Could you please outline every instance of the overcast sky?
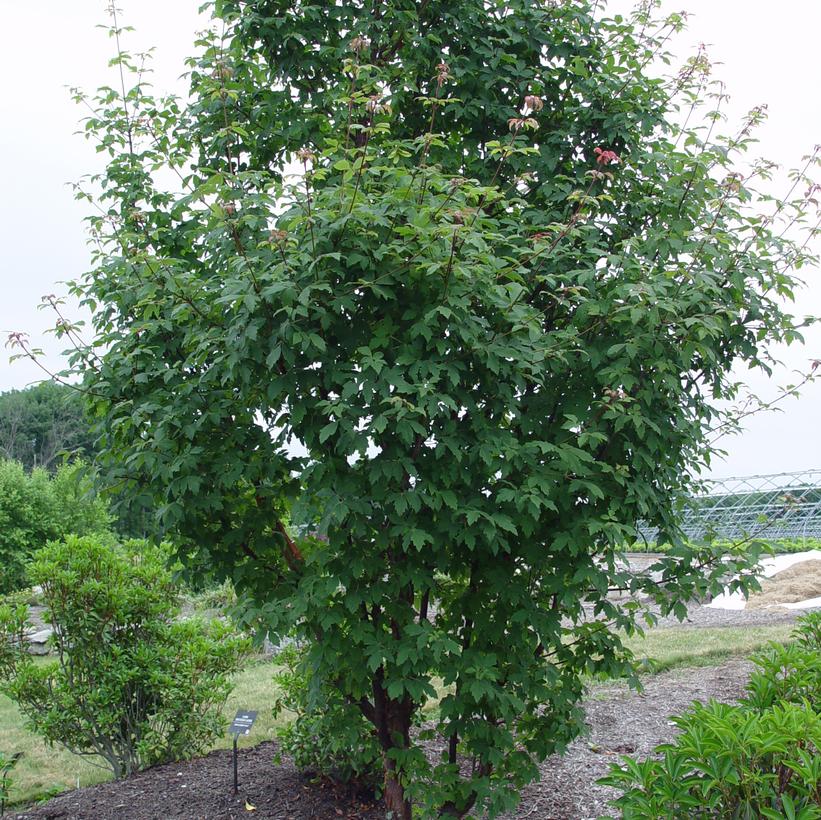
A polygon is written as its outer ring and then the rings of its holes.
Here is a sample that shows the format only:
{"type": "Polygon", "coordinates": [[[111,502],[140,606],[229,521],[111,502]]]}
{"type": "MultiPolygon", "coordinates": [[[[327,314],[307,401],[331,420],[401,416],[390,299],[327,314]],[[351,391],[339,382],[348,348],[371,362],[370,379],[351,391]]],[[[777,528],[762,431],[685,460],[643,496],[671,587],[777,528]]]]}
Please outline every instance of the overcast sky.
{"type": "MultiPolygon", "coordinates": [[[[0,0],[0,16],[5,34],[0,61],[5,126],[0,130],[5,195],[0,200],[0,331],[26,331],[35,345],[46,349],[48,366],[59,370],[61,344],[43,335],[51,317],[36,309],[43,294],[62,292],[60,282],[76,277],[89,266],[83,224],[86,209],[75,202],[67,184],[94,170],[99,161],[92,147],[75,133],[81,113],[69,98],[68,86],[79,86],[89,90],[112,80],[105,69],[113,47],[105,32],[95,27],[107,21],[105,0],[41,0],[37,3],[0,0]]],[[[821,97],[817,84],[817,38],[821,28],[821,2],[810,0],[676,0],[664,4],[666,11],[688,10],[691,15],[689,28],[674,47],[682,59],[704,41],[731,96],[730,114],[737,119],[754,105],[767,102],[770,120],[761,131],[760,153],[787,168],[795,167],[821,138],[821,97]]],[[[806,389],[800,399],[783,402],[781,413],[752,417],[745,435],[724,440],[727,460],[713,465],[716,476],[791,471],[821,466],[821,381],[806,389]]],[[[133,52],[156,46],[154,81],[159,90],[185,92],[180,77],[196,30],[207,22],[196,14],[199,0],[120,0],[124,23],[138,29],[125,44],[133,52]]],[[[760,396],[771,397],[791,379],[790,370],[806,370],[811,359],[821,358],[821,326],[807,333],[807,345],[781,351],[786,367],[771,380],[741,373],[760,396]]],[[[43,375],[29,362],[8,363],[7,351],[0,351],[0,391],[37,382],[43,375]]],[[[797,314],[821,314],[821,272],[804,270],[807,287],[798,297],[797,314]]]]}

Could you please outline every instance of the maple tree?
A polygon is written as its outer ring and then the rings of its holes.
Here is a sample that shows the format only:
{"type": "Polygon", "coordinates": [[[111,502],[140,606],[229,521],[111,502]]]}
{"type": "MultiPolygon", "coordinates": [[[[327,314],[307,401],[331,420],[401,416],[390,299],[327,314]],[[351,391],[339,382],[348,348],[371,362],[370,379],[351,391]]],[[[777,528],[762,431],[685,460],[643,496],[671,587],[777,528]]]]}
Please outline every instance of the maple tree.
{"type": "Polygon", "coordinates": [[[738,392],[729,370],[739,361],[767,369],[769,345],[799,337],[783,305],[809,252],[783,232],[805,216],[812,156],[785,201],[769,201],[755,189],[772,167],[744,159],[764,109],[753,110],[734,135],[724,137],[708,60],[701,52],[670,76],[656,76],[681,15],[658,18],[655,2],[642,3],[630,17],[609,16],[594,2],[407,0],[329,4],[275,0],[223,0],[212,8],[219,25],[199,38],[188,101],[155,97],[131,54],[121,52],[115,62],[134,83],[85,99],[94,110],[85,127],[110,158],[94,195],[95,267],[76,288],[94,312],[95,342],[74,347],[72,359],[97,420],[110,481],[154,496],[188,566],[234,580],[248,621],[275,635],[295,629],[312,641],[308,656],[314,679],[332,687],[370,722],[383,750],[385,803],[395,818],[496,814],[511,806],[544,757],[565,747],[584,727],[579,703],[587,674],[630,675],[632,662],[621,641],[657,612],[683,615],[688,602],[727,583],[746,589],[757,549],[685,544],[677,528],[676,509],[713,451],[721,403],[738,392]],[[655,526],[672,547],[650,572],[633,574],[622,559],[641,519],[655,526]],[[424,705],[438,699],[433,728],[411,733],[424,705]],[[442,757],[431,762],[420,744],[425,737],[442,739],[442,757]]]}

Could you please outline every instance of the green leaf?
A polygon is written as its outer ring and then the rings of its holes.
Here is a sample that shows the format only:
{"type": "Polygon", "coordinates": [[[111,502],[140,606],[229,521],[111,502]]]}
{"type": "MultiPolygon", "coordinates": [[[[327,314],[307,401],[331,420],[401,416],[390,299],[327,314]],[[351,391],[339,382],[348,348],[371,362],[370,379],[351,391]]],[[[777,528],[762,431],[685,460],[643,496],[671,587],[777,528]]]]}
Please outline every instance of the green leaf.
{"type": "Polygon", "coordinates": [[[319,442],[324,443],[329,438],[336,433],[338,426],[338,421],[334,420],[325,425],[320,431],[319,436],[319,442]]]}

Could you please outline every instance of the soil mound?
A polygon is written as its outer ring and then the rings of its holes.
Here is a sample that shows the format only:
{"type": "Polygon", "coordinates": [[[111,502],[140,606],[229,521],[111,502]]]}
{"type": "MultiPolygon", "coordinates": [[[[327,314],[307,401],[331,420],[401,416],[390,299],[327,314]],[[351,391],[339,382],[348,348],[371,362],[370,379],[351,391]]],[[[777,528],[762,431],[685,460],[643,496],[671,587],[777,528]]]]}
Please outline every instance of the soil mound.
{"type": "Polygon", "coordinates": [[[762,592],[751,594],[746,609],[759,609],[789,603],[795,603],[816,598],[821,596],[821,560],[813,559],[800,562],[775,574],[771,577],[761,581],[762,592]]]}

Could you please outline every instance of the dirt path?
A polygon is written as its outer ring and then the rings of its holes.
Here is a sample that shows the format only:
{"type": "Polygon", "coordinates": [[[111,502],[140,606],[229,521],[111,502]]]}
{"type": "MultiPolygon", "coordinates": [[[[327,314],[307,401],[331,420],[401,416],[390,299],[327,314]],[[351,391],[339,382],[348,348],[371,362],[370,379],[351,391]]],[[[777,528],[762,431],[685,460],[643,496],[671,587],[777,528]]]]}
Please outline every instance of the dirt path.
{"type": "MultiPolygon", "coordinates": [[[[374,820],[385,817],[383,809],[363,796],[307,784],[290,763],[274,766],[275,744],[267,743],[240,752],[240,796],[231,796],[230,752],[218,751],[198,760],[155,767],[120,783],[108,783],[66,793],[33,810],[15,816],[17,820],[160,820],[179,817],[188,820],[231,820],[242,817],[257,820],[374,820]],[[246,809],[246,800],[255,810],[246,809]]],[[[648,754],[656,744],[672,738],[673,728],[669,717],[684,710],[693,698],[731,700],[740,694],[751,670],[748,661],[734,660],[717,667],[677,670],[647,678],[645,691],[639,695],[619,683],[594,687],[585,703],[591,734],[574,742],[564,757],[549,758],[542,767],[542,780],[525,789],[519,810],[506,820],[580,820],[606,813],[612,790],[593,784],[622,753],[648,754]]]]}

